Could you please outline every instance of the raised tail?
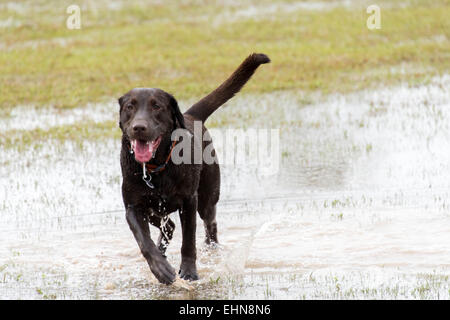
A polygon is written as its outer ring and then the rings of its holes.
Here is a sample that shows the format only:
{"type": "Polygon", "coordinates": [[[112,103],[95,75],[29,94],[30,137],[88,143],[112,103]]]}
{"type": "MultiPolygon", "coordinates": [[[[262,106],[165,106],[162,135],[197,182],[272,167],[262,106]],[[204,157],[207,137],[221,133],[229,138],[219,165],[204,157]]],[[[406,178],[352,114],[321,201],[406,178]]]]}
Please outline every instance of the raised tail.
{"type": "Polygon", "coordinates": [[[253,53],[245,59],[242,63],[228,79],[212,92],[203,98],[188,109],[184,114],[192,116],[196,120],[204,121],[217,109],[236,94],[252,76],[259,65],[269,63],[270,61],[269,57],[264,54],[253,53]]]}

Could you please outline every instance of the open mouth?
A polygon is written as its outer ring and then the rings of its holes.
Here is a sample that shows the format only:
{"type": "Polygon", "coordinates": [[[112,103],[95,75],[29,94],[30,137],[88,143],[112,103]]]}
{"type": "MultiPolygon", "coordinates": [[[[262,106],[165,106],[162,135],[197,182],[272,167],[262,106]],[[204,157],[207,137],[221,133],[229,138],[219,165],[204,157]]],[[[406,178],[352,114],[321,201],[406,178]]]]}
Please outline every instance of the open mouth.
{"type": "Polygon", "coordinates": [[[131,147],[134,153],[136,161],[143,163],[150,161],[156,152],[157,149],[161,141],[161,136],[159,136],[156,140],[152,141],[148,141],[140,140],[136,139],[131,141],[131,147]]]}

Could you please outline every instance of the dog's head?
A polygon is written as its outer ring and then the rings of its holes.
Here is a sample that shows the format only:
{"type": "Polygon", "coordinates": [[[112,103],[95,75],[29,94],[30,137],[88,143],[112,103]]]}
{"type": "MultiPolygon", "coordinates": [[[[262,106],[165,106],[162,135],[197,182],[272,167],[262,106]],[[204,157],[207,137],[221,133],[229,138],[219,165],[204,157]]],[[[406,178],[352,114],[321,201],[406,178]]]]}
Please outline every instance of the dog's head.
{"type": "Polygon", "coordinates": [[[156,152],[162,139],[171,135],[172,131],[178,128],[184,128],[184,119],[179,109],[177,102],[173,96],[160,89],[152,88],[135,88],[130,91],[118,99],[120,107],[120,118],[119,125],[123,133],[128,139],[134,152],[135,158],[138,162],[144,163],[149,161],[156,152]]]}

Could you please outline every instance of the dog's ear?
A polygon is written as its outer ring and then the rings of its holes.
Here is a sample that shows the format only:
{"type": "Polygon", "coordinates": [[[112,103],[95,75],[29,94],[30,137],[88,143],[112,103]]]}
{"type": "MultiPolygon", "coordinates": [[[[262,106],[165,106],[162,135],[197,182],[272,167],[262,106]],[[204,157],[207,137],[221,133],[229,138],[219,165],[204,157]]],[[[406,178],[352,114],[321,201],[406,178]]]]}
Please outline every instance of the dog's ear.
{"type": "Polygon", "coordinates": [[[185,129],[184,119],[183,115],[180,110],[178,104],[176,100],[173,96],[169,94],[169,98],[170,102],[169,102],[171,107],[173,116],[176,121],[177,123],[178,121],[178,126],[184,129],[185,129]]]}
{"type": "Polygon", "coordinates": [[[125,97],[125,94],[123,97],[122,95],[119,99],[118,97],[118,102],[120,106],[120,113],[122,110],[125,97]]]}
{"type": "Polygon", "coordinates": [[[122,124],[120,120],[120,115],[122,111],[124,102],[125,96],[120,96],[122,97],[118,98],[118,102],[120,107],[119,114],[119,127],[123,130],[122,124]]]}

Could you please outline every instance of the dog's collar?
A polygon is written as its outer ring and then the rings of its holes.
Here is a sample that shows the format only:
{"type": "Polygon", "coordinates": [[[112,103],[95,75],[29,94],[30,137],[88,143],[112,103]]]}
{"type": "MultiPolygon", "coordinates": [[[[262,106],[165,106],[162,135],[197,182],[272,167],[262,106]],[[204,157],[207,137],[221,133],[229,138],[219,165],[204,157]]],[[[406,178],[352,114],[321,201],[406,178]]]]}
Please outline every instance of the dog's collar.
{"type": "Polygon", "coordinates": [[[150,162],[145,163],[145,167],[147,171],[151,174],[159,172],[164,170],[166,167],[168,163],[171,158],[171,155],[174,147],[177,142],[178,141],[173,141],[172,145],[169,152],[168,156],[165,162],[159,166],[154,164],[148,163],[150,162]]]}

